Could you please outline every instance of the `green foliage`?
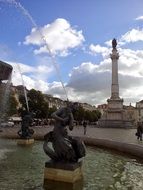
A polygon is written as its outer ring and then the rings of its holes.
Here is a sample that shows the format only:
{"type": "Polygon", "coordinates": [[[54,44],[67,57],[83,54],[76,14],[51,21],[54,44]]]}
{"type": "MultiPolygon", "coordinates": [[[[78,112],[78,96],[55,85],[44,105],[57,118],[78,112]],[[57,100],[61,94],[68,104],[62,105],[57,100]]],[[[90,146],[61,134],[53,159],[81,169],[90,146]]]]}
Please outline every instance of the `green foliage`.
{"type": "Polygon", "coordinates": [[[74,113],[74,116],[75,120],[80,122],[84,120],[86,120],[90,122],[94,122],[99,121],[97,120],[101,117],[101,113],[97,110],[92,111],[86,110],[85,111],[82,107],[78,107],[80,108],[74,113]]]}
{"type": "Polygon", "coordinates": [[[78,121],[82,121],[84,117],[84,109],[80,106],[78,110],[77,110],[73,113],[74,117],[74,119],[78,121]]]}
{"type": "MultiPolygon", "coordinates": [[[[42,93],[42,92],[34,90],[36,89],[31,89],[28,93],[27,95],[28,97],[28,101],[30,112],[34,112],[36,114],[36,118],[47,118],[48,116],[49,111],[49,107],[48,103],[45,99],[43,94],[42,93]]],[[[19,98],[20,103],[21,103],[23,108],[26,109],[27,109],[26,104],[25,98],[24,95],[21,95],[19,98]]]]}
{"type": "MultiPolygon", "coordinates": [[[[46,100],[44,94],[42,94],[42,92],[32,89],[28,92],[27,97],[28,95],[28,102],[30,110],[31,111],[36,113],[36,118],[51,118],[51,114],[57,110],[58,109],[54,106],[51,108],[49,108],[48,102],[46,100]]],[[[81,105],[78,110],[74,113],[73,112],[74,118],[75,120],[81,122],[84,120],[86,120],[90,122],[95,122],[101,117],[101,113],[97,110],[92,111],[86,110],[85,111],[81,105]]],[[[22,105],[22,107],[26,109],[26,103],[24,95],[19,97],[19,100],[22,105]]]]}
{"type": "Polygon", "coordinates": [[[53,108],[49,108],[49,110],[48,117],[51,118],[51,114],[57,110],[56,106],[51,107],[53,108]]]}
{"type": "Polygon", "coordinates": [[[24,95],[20,95],[19,97],[19,101],[22,106],[25,110],[27,109],[25,97],[24,95]]]}
{"type": "Polygon", "coordinates": [[[8,116],[13,116],[11,115],[17,114],[17,109],[18,103],[14,95],[12,94],[10,94],[9,99],[9,104],[7,112],[8,116]]]}
{"type": "Polygon", "coordinates": [[[31,89],[28,93],[28,100],[30,111],[32,111],[36,113],[36,117],[39,118],[47,118],[48,116],[49,107],[48,103],[45,99],[43,94],[42,93],[42,92],[34,90],[35,89],[31,89]]]}

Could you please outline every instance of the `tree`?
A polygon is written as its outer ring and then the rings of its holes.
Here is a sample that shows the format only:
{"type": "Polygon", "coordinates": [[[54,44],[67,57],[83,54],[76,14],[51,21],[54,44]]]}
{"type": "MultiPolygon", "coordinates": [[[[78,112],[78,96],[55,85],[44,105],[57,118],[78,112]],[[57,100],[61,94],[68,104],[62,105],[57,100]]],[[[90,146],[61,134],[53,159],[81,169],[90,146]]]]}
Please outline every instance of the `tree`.
{"type": "Polygon", "coordinates": [[[78,110],[74,113],[72,114],[74,115],[74,119],[80,122],[82,122],[84,120],[85,110],[83,109],[84,108],[80,106],[78,110]]]}
{"type": "Polygon", "coordinates": [[[20,95],[19,97],[19,101],[22,106],[25,110],[27,109],[26,100],[24,95],[20,95]]]}
{"type": "Polygon", "coordinates": [[[49,108],[49,110],[48,117],[51,118],[51,114],[57,110],[56,106],[51,107],[53,108],[49,108]]]}
{"type": "Polygon", "coordinates": [[[28,101],[30,110],[36,113],[36,117],[39,118],[47,118],[48,116],[49,107],[48,103],[45,99],[43,94],[42,93],[42,92],[34,90],[35,89],[31,89],[28,93],[28,101]]]}
{"type": "Polygon", "coordinates": [[[83,122],[81,121],[86,120],[90,122],[94,122],[99,121],[97,120],[101,117],[101,113],[97,110],[92,111],[88,110],[84,110],[83,107],[80,106],[78,110],[74,113],[74,116],[75,120],[80,121],[78,122],[83,122]]]}
{"type": "Polygon", "coordinates": [[[10,94],[9,99],[9,104],[7,112],[8,116],[11,116],[18,113],[17,112],[18,103],[14,95],[12,94],[10,94]]]}

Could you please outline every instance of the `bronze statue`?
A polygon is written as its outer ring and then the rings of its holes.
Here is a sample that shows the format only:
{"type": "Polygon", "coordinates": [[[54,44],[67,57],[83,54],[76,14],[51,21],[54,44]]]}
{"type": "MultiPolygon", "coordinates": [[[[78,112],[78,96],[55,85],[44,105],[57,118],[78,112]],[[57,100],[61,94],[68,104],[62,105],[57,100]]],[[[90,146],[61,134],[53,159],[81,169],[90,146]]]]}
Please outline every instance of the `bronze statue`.
{"type": "Polygon", "coordinates": [[[69,126],[69,130],[73,130],[74,120],[73,116],[73,112],[77,109],[78,105],[77,103],[71,103],[67,105],[67,106],[60,109],[53,113],[52,116],[55,120],[55,123],[53,131],[50,132],[44,136],[45,141],[44,142],[43,148],[45,153],[53,160],[55,161],[72,162],[77,162],[79,158],[81,158],[85,156],[85,147],[82,141],[75,139],[74,138],[69,136],[67,130],[67,126],[69,126]],[[52,143],[53,151],[50,147],[49,149],[48,143],[50,142],[52,143]]]}
{"type": "Polygon", "coordinates": [[[116,49],[117,43],[116,39],[114,38],[112,41],[112,48],[115,49],[116,49]]]}
{"type": "Polygon", "coordinates": [[[34,130],[33,129],[29,129],[30,125],[31,126],[33,119],[34,114],[29,112],[25,112],[27,111],[23,112],[21,117],[22,117],[21,129],[17,132],[20,137],[24,139],[28,139],[32,137],[31,136],[34,134],[34,130]]]}

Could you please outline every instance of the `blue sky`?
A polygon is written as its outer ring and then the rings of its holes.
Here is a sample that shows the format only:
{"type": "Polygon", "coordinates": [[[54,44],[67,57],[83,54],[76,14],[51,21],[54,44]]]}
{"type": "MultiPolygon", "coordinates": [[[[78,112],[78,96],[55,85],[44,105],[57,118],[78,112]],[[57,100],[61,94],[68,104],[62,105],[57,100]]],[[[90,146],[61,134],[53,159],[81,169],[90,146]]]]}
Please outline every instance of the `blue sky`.
{"type": "Polygon", "coordinates": [[[120,95],[124,100],[124,104],[134,103],[143,99],[143,13],[142,9],[143,5],[143,0],[122,0],[118,1],[110,0],[92,0],[88,1],[84,0],[73,0],[71,1],[63,0],[0,0],[0,60],[6,61],[13,66],[13,70],[12,81],[14,85],[22,84],[20,73],[21,71],[25,85],[29,89],[34,88],[41,91],[63,99],[67,98],[60,82],[64,83],[69,100],[75,101],[86,102],[95,105],[106,103],[107,98],[111,96],[111,61],[110,56],[111,50],[111,39],[116,38],[118,42],[118,50],[120,55],[119,62],[119,77],[120,95]]]}

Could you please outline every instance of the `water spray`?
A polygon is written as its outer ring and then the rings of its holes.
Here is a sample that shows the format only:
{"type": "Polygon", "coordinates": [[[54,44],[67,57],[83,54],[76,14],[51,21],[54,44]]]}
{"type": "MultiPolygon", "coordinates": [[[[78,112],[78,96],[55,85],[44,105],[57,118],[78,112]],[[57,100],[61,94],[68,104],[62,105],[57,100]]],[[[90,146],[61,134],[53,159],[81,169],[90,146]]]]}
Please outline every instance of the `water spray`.
{"type": "MultiPolygon", "coordinates": [[[[68,97],[66,89],[62,80],[62,78],[60,72],[60,71],[56,62],[54,56],[51,51],[47,42],[44,35],[43,35],[38,26],[30,14],[21,4],[21,3],[14,0],[7,0],[8,3],[11,3],[15,5],[15,7],[20,9],[24,15],[28,17],[28,18],[31,22],[35,28],[36,28],[39,33],[44,44],[45,45],[50,57],[53,64],[57,73],[58,77],[63,88],[64,92],[66,96],[67,101],[68,101],[68,97]]],[[[5,2],[4,0],[0,0],[0,1],[5,2]]],[[[21,75],[22,77],[22,74],[21,75]]],[[[22,80],[23,82],[23,79],[22,80]]]]}
{"type": "Polygon", "coordinates": [[[22,84],[24,89],[24,94],[27,108],[28,113],[29,111],[29,106],[28,101],[26,88],[24,82],[22,74],[20,67],[20,66],[21,65],[17,64],[21,77],[22,84]]]}

